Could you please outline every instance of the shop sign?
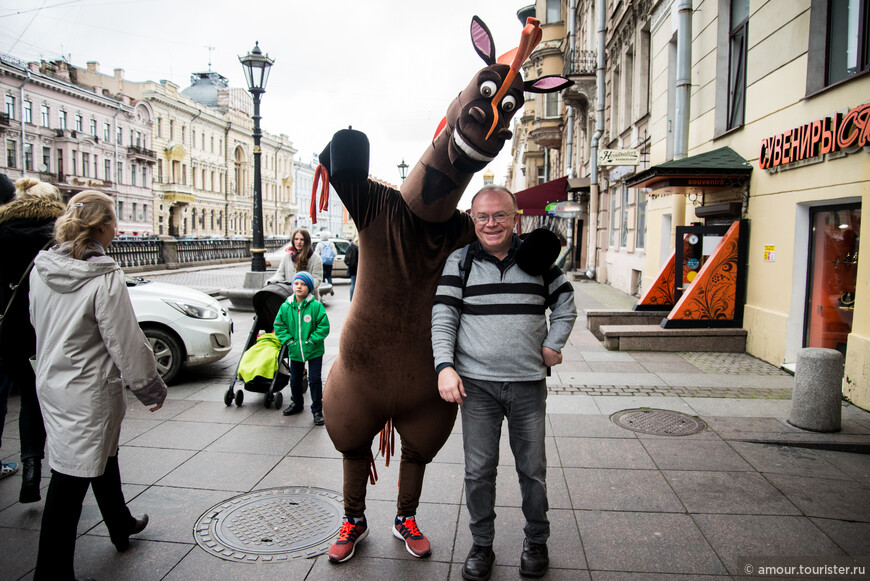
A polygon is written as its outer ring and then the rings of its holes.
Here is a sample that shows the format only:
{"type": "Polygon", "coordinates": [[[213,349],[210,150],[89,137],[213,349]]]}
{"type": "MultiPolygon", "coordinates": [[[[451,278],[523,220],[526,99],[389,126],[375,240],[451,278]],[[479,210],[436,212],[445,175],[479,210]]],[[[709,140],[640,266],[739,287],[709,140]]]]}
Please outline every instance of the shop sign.
{"type": "Polygon", "coordinates": [[[92,187],[104,187],[105,185],[103,181],[98,179],[82,178],[78,177],[74,177],[70,180],[71,184],[92,187]]]}
{"type": "Polygon", "coordinates": [[[775,262],[775,245],[764,245],[764,262],[775,262]]]}
{"type": "Polygon", "coordinates": [[[759,169],[768,169],[787,164],[857,146],[862,147],[870,143],[870,103],[866,103],[852,109],[845,114],[837,113],[831,116],[813,121],[780,134],[762,140],[759,156],[759,169]]]}
{"type": "Polygon", "coordinates": [[[603,149],[598,152],[598,166],[625,165],[631,165],[635,166],[640,164],[640,149],[603,149]]]}

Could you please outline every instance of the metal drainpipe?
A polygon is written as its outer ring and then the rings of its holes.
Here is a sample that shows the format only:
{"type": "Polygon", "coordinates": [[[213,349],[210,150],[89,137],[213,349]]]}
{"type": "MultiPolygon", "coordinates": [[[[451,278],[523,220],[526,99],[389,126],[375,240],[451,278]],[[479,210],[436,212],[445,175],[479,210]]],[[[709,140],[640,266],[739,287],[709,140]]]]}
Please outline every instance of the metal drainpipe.
{"type": "MultiPolygon", "coordinates": [[[[566,172],[569,178],[575,178],[575,170],[573,160],[574,119],[574,107],[568,104],[567,121],[566,144],[566,156],[567,163],[566,172]]],[[[568,36],[568,52],[570,60],[569,67],[573,67],[573,59],[575,52],[576,22],[576,13],[575,0],[569,0],[568,9],[568,19],[569,23],[568,36]]]]}
{"type": "Polygon", "coordinates": [[[690,115],[692,40],[692,0],[678,0],[678,26],[675,113],[676,120],[675,129],[674,159],[681,159],[687,157],[690,115]]]}
{"type": "Polygon", "coordinates": [[[597,38],[598,42],[596,76],[597,89],[596,108],[596,130],[592,138],[590,149],[590,163],[591,167],[590,184],[589,221],[589,242],[587,252],[587,277],[592,278],[596,277],[598,230],[598,218],[600,189],[598,179],[598,147],[604,128],[605,72],[606,0],[598,0],[597,27],[597,38]]]}
{"type": "MultiPolygon", "coordinates": [[[[21,109],[21,148],[20,157],[22,172],[22,176],[26,176],[27,168],[26,168],[25,145],[25,140],[26,136],[25,131],[24,108],[24,86],[31,80],[30,69],[25,70],[26,76],[19,88],[21,109]]],[[[31,116],[32,114],[32,108],[31,110],[31,116]]]]}
{"type": "MultiPolygon", "coordinates": [[[[229,190],[228,179],[229,175],[227,174],[224,179],[225,211],[223,227],[225,231],[225,237],[229,237],[229,190]]],[[[224,168],[228,173],[229,133],[231,128],[232,122],[228,122],[225,129],[224,150],[224,168]]]]}

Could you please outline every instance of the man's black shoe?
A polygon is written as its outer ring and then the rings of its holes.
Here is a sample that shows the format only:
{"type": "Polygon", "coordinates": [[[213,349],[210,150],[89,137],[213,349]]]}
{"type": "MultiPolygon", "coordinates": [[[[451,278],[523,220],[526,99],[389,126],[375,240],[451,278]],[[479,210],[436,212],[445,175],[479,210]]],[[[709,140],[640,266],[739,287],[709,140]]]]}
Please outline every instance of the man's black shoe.
{"type": "Polygon", "coordinates": [[[524,539],[523,551],[521,556],[520,575],[528,577],[542,577],[547,571],[549,563],[547,545],[534,543],[524,539]]]}
{"type": "Polygon", "coordinates": [[[40,490],[41,480],[41,459],[37,458],[30,458],[22,460],[22,481],[19,499],[19,503],[33,503],[41,500],[40,490]]]}
{"type": "Polygon", "coordinates": [[[284,416],[287,416],[297,414],[303,411],[303,406],[298,404],[292,401],[282,412],[284,416]]]}
{"type": "Polygon", "coordinates": [[[321,412],[313,412],[313,421],[315,425],[320,426],[324,425],[324,420],[323,416],[321,412]]]}
{"type": "Polygon", "coordinates": [[[462,571],[462,578],[469,581],[485,581],[490,578],[495,560],[495,556],[491,546],[483,546],[473,545],[465,561],[462,571]]]}

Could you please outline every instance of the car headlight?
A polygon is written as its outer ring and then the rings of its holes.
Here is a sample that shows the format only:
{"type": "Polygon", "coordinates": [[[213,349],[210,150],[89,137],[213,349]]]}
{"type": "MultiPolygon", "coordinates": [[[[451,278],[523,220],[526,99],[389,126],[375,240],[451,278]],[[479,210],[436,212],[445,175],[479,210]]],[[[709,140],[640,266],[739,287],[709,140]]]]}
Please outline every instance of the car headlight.
{"type": "Polygon", "coordinates": [[[218,312],[215,308],[201,306],[195,304],[172,301],[164,299],[165,303],[187,316],[199,319],[218,319],[218,312]]]}

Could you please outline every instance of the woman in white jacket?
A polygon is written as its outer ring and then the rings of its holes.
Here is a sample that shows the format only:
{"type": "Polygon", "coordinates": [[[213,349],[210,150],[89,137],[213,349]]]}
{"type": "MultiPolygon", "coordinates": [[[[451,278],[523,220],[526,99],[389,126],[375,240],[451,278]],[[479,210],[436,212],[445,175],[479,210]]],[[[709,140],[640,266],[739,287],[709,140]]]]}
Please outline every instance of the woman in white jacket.
{"type": "Polygon", "coordinates": [[[319,288],[323,279],[323,266],[321,256],[312,250],[310,233],[306,230],[301,228],[293,232],[291,250],[285,253],[280,262],[275,274],[267,280],[267,284],[292,281],[297,272],[305,271],[312,275],[315,283],[315,298],[319,300],[319,288]]]}
{"type": "Polygon", "coordinates": [[[148,517],[134,518],[124,502],[118,463],[119,434],[126,407],[125,385],[129,386],[135,396],[153,412],[161,407],[168,391],[157,371],[153,354],[137,323],[121,269],[104,251],[114,237],[116,222],[113,199],[96,191],[84,191],[71,198],[65,214],[55,223],[55,238],[60,245],[38,254],[30,279],[30,317],[37,335],[36,368],[37,392],[45,423],[51,479],[44,508],[34,580],[74,580],[73,566],[77,525],[88,486],[92,487],[111,539],[119,552],[129,547],[129,536],[143,530],[148,517]]]}

